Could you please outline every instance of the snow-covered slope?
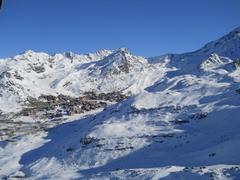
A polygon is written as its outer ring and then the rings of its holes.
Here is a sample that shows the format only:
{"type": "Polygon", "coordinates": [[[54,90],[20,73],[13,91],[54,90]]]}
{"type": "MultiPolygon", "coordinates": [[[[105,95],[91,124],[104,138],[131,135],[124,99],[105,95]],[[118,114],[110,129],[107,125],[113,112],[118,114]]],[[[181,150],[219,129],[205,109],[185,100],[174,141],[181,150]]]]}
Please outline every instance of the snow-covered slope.
{"type": "Polygon", "coordinates": [[[27,52],[16,57],[0,61],[1,73],[0,108],[3,114],[8,112],[20,110],[27,98],[48,94],[55,95],[61,94],[76,97],[80,96],[86,92],[107,93],[112,92],[121,92],[129,97],[117,103],[112,103],[103,109],[99,109],[80,115],[71,116],[64,123],[47,130],[11,138],[7,141],[0,141],[0,178],[58,179],[118,179],[229,179],[240,179],[240,173],[240,118],[240,27],[227,35],[215,41],[209,43],[197,51],[181,54],[170,54],[148,59],[133,55],[125,48],[109,51],[105,50],[89,55],[76,55],[72,53],[60,54],[52,56],[43,53],[27,52]]]}

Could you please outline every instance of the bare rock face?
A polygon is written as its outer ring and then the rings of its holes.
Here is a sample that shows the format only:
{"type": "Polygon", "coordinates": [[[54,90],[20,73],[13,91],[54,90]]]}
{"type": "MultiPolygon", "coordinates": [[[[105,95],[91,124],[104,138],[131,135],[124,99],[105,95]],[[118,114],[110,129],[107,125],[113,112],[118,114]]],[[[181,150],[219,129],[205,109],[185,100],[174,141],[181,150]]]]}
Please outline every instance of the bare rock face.
{"type": "Polygon", "coordinates": [[[37,73],[41,73],[45,72],[45,69],[43,64],[41,65],[31,65],[32,70],[36,72],[37,73]]]}
{"type": "Polygon", "coordinates": [[[7,72],[6,71],[5,75],[7,78],[11,78],[11,73],[7,72]]]}
{"type": "Polygon", "coordinates": [[[12,77],[12,74],[10,72],[6,71],[5,71],[0,74],[0,78],[5,78],[3,77],[10,78],[12,77]]]}
{"type": "Polygon", "coordinates": [[[122,73],[129,73],[131,64],[130,62],[133,57],[128,51],[126,48],[121,48],[117,50],[113,52],[113,53],[106,57],[102,60],[100,62],[96,63],[95,68],[98,69],[98,67],[101,71],[101,74],[108,75],[118,75],[122,73]]]}
{"type": "Polygon", "coordinates": [[[237,59],[235,62],[235,64],[236,68],[240,68],[240,59],[237,59]]]}
{"type": "Polygon", "coordinates": [[[23,80],[24,78],[16,71],[15,70],[14,77],[19,80],[23,80]]]}
{"type": "Polygon", "coordinates": [[[65,55],[67,58],[72,59],[74,58],[74,53],[72,52],[66,52],[65,55]]]}
{"type": "Polygon", "coordinates": [[[240,94],[240,89],[238,89],[237,88],[236,93],[240,94]]]}
{"type": "Polygon", "coordinates": [[[222,64],[223,63],[219,56],[216,54],[211,54],[208,59],[202,62],[200,66],[202,70],[203,69],[210,68],[215,66],[219,64],[222,64]]]}

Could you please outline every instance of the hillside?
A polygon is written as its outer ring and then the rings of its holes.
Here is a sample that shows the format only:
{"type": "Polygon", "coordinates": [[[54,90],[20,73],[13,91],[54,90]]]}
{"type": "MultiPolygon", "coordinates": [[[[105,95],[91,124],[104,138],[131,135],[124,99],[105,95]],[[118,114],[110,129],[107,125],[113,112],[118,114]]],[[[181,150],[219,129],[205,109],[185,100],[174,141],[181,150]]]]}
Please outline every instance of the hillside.
{"type": "Polygon", "coordinates": [[[223,37],[207,44],[202,48],[196,51],[182,54],[169,54],[151,58],[146,58],[134,55],[125,48],[114,50],[104,50],[84,55],[69,53],[50,55],[44,53],[29,51],[11,58],[0,60],[0,158],[0,178],[51,179],[151,179],[240,179],[240,118],[240,28],[237,28],[223,37]]]}

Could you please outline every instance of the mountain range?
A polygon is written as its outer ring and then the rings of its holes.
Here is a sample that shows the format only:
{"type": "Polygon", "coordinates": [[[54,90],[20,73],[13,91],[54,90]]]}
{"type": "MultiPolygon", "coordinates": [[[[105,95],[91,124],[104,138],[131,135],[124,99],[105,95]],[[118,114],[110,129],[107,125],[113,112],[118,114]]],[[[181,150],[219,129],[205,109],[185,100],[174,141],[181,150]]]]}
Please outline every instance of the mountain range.
{"type": "Polygon", "coordinates": [[[126,47],[114,50],[101,50],[97,52],[81,55],[70,52],[51,55],[41,52],[27,51],[19,55],[9,58],[0,60],[0,179],[14,178],[37,179],[172,179],[236,179],[240,178],[240,84],[240,26],[223,37],[207,44],[197,51],[180,54],[169,54],[148,58],[143,57],[132,54],[126,47]]]}

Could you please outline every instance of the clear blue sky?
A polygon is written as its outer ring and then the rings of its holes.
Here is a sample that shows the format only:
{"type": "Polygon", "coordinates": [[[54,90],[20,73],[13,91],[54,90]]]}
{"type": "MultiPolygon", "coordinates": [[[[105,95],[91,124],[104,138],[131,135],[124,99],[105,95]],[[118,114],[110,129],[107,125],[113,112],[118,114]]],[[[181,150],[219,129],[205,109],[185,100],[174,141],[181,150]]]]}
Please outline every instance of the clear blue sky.
{"type": "Polygon", "coordinates": [[[29,49],[37,51],[44,51],[52,54],[58,52],[72,51],[78,53],[86,53],[95,51],[101,49],[113,49],[121,47],[127,47],[134,53],[145,56],[155,56],[170,52],[179,53],[195,50],[199,48],[209,41],[213,40],[220,37],[240,25],[240,0],[5,0],[3,11],[0,14],[0,57],[12,56],[29,49]]]}

